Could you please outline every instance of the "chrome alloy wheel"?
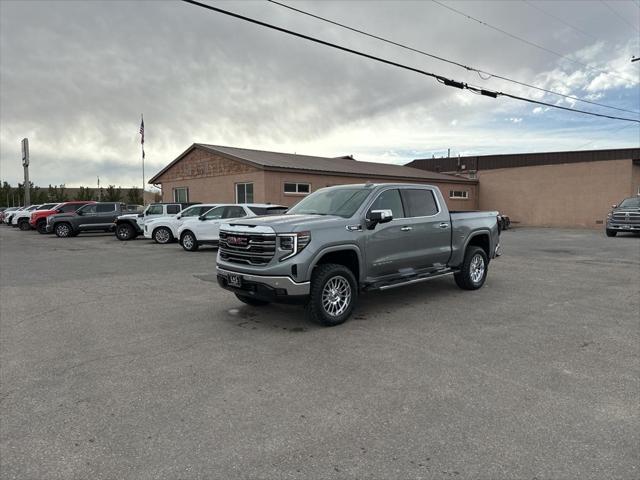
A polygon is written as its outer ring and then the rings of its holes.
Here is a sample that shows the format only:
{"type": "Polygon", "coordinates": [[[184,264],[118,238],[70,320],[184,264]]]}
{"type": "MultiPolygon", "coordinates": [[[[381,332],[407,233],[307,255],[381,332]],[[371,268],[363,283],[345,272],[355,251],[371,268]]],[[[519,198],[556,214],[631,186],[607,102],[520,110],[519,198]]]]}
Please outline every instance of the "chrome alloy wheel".
{"type": "Polygon", "coordinates": [[[155,231],[154,236],[155,239],[157,243],[164,244],[170,241],[170,235],[168,230],[164,228],[160,228],[155,231]]]}
{"type": "Polygon", "coordinates": [[[66,237],[70,236],[71,232],[71,228],[66,224],[64,223],[57,226],[56,227],[56,232],[59,237],[66,237]]]}
{"type": "Polygon", "coordinates": [[[481,255],[477,254],[472,258],[470,265],[470,277],[473,283],[475,284],[479,283],[482,279],[484,275],[485,271],[485,263],[484,259],[481,255]]]}
{"type": "Polygon", "coordinates": [[[195,240],[192,234],[185,234],[182,240],[183,246],[188,250],[192,249],[194,246],[195,240]]]}
{"type": "Polygon", "coordinates": [[[333,317],[339,316],[346,311],[350,304],[352,297],[351,286],[345,277],[341,276],[336,276],[328,280],[323,289],[322,294],[322,305],[327,314],[333,317]]]}

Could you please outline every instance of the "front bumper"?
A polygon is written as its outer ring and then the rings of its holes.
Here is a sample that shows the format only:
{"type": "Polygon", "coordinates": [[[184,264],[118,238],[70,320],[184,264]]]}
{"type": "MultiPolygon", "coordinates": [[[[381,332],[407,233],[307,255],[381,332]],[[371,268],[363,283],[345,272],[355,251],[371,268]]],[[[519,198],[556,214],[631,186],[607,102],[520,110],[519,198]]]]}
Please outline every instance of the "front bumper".
{"type": "Polygon", "coordinates": [[[640,224],[609,223],[606,224],[606,229],[611,230],[622,231],[626,231],[639,232],[640,230],[640,224]]]}
{"type": "Polygon", "coordinates": [[[285,276],[264,276],[230,271],[217,267],[217,280],[220,286],[225,289],[238,294],[272,302],[291,303],[300,303],[305,301],[309,295],[310,291],[310,282],[296,282],[289,277],[285,276]],[[237,275],[241,277],[241,287],[236,287],[229,285],[229,275],[237,275]]]}

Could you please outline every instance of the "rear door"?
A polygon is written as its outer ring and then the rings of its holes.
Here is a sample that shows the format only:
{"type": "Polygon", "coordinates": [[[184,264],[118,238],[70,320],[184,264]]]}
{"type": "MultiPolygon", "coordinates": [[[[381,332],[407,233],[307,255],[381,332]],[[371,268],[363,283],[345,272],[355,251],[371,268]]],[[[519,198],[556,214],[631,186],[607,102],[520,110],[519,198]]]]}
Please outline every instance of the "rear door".
{"type": "Polygon", "coordinates": [[[99,203],[96,207],[96,216],[95,229],[105,229],[113,227],[113,223],[117,217],[120,213],[120,209],[118,209],[118,204],[114,203],[99,203]]]}
{"type": "Polygon", "coordinates": [[[414,269],[439,269],[446,266],[451,252],[451,224],[448,210],[439,204],[434,191],[429,188],[419,188],[404,188],[400,190],[405,211],[405,218],[401,229],[405,235],[402,242],[402,246],[412,259],[414,269]]]}

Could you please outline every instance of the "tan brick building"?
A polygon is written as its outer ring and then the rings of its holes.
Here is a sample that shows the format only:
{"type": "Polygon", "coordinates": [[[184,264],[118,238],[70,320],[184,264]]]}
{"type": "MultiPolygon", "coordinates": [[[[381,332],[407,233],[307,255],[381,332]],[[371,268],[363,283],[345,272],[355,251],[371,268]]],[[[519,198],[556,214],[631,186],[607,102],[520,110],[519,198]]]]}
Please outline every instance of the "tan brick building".
{"type": "Polygon", "coordinates": [[[544,226],[600,228],[611,205],[619,202],[626,197],[640,195],[640,148],[635,148],[621,149],[517,154],[423,159],[415,160],[407,165],[427,171],[441,172],[473,178],[479,181],[478,205],[481,210],[498,210],[510,216],[512,220],[523,225],[544,226]]]}
{"type": "Polygon", "coordinates": [[[321,188],[332,185],[374,182],[426,183],[438,186],[442,191],[451,209],[460,210],[478,209],[477,181],[403,166],[358,161],[349,156],[332,158],[272,152],[202,144],[194,144],[152,178],[148,183],[162,185],[163,201],[189,201],[231,203],[254,202],[280,204],[290,206],[296,203],[307,194],[321,188]]]}

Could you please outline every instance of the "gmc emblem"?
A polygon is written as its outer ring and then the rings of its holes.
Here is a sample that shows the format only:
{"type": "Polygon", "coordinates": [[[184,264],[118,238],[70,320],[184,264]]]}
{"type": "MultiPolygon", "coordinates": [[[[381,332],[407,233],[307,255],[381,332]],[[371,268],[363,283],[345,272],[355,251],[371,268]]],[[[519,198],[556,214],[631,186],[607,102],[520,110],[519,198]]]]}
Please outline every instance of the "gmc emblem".
{"type": "Polygon", "coordinates": [[[227,236],[226,240],[229,245],[238,246],[246,246],[248,243],[248,239],[244,237],[227,236]]]}

